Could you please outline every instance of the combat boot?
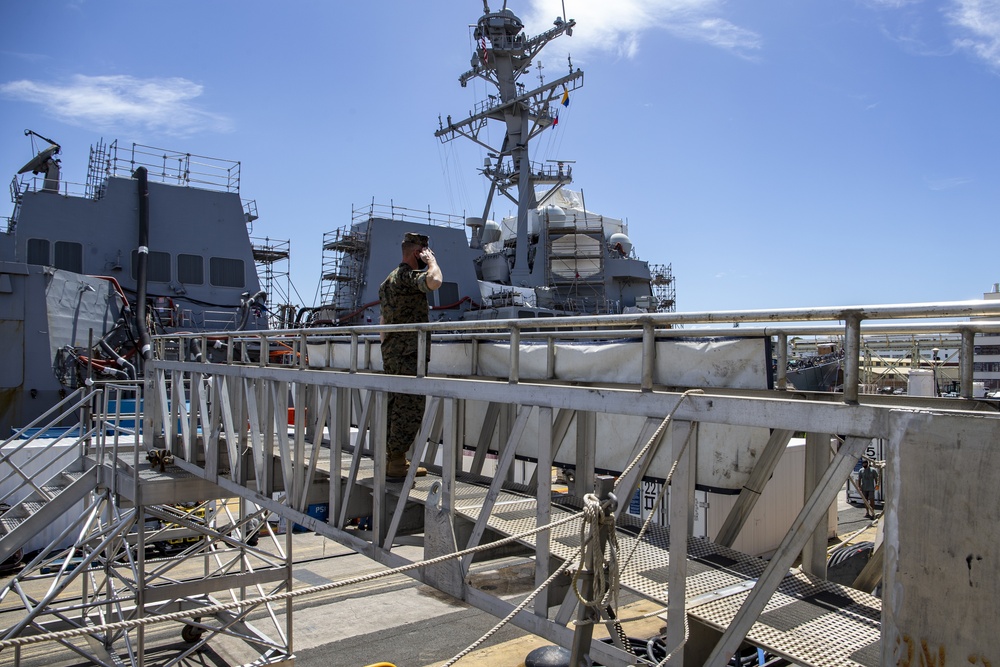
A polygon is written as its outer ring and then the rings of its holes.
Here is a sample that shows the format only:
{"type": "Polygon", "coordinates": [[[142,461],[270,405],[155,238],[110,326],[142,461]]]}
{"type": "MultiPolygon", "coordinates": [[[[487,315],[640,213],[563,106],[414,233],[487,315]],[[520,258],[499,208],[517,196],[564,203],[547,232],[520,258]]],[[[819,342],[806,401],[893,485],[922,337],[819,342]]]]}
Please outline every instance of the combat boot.
{"type": "MultiPolygon", "coordinates": [[[[410,463],[406,460],[404,453],[395,454],[390,452],[387,459],[386,474],[386,480],[390,482],[400,482],[404,480],[408,472],[410,463]]],[[[427,472],[426,467],[418,466],[416,470],[415,476],[419,477],[426,476],[427,472]]]]}
{"type": "Polygon", "coordinates": [[[403,481],[408,471],[408,464],[404,453],[389,453],[387,458],[386,473],[386,481],[397,482],[403,481]]]}

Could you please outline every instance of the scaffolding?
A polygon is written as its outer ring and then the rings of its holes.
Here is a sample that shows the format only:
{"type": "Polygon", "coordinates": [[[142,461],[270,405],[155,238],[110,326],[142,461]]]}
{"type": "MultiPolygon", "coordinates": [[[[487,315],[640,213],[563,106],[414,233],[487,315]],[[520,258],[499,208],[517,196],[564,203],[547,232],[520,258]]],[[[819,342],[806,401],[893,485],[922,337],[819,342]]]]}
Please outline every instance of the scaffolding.
{"type": "Polygon", "coordinates": [[[252,250],[257,272],[263,289],[267,295],[268,320],[271,327],[281,329],[290,327],[294,319],[294,306],[291,301],[289,272],[290,258],[290,241],[272,239],[268,237],[251,237],[252,250]]]}
{"type": "Polygon", "coordinates": [[[605,259],[606,251],[604,237],[603,216],[566,215],[565,222],[550,221],[545,225],[546,283],[556,290],[557,298],[567,310],[594,314],[610,312],[608,303],[605,270],[605,259]]]}
{"type": "Polygon", "coordinates": [[[676,308],[676,287],[674,277],[672,271],[672,264],[650,264],[651,288],[657,303],[657,312],[675,312],[676,308]]]}
{"type": "Polygon", "coordinates": [[[362,231],[361,227],[351,224],[323,234],[323,255],[321,305],[340,311],[353,309],[358,307],[367,256],[367,231],[362,231]]]}

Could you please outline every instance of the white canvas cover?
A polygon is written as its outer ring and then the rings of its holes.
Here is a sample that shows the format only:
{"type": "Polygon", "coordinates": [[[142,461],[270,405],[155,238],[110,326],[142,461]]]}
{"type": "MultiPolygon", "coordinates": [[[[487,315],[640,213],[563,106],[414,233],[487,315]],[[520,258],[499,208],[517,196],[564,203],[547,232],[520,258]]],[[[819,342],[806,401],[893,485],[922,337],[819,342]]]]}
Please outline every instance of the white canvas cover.
{"type": "MultiPolygon", "coordinates": [[[[769,358],[766,340],[761,338],[658,339],[653,384],[682,388],[699,387],[721,387],[741,389],[767,389],[769,358]]],[[[768,429],[701,423],[698,430],[698,485],[719,489],[741,489],[769,437],[768,429]]],[[[639,386],[641,378],[641,340],[631,339],[612,342],[563,342],[556,344],[554,377],[557,381],[639,386]]],[[[510,346],[507,342],[479,343],[479,366],[473,374],[472,343],[467,341],[434,343],[428,371],[433,375],[494,377],[506,378],[509,374],[510,346]]],[[[605,413],[597,414],[597,468],[618,473],[639,438],[645,418],[605,413]]],[[[546,379],[547,344],[523,341],[519,349],[519,378],[525,382],[546,379]]],[[[348,343],[309,344],[308,357],[309,367],[348,369],[350,348],[348,343]]],[[[465,402],[466,446],[475,447],[489,404],[470,397],[465,402]]],[[[537,454],[537,422],[533,414],[518,447],[518,455],[535,458],[537,454]]],[[[555,456],[555,462],[572,465],[575,459],[576,425],[574,421],[555,456]]],[[[646,476],[665,478],[670,468],[669,447],[662,447],[663,454],[654,461],[646,476]]],[[[371,370],[381,371],[382,363],[379,345],[372,347],[371,370]]],[[[497,436],[494,432],[490,448],[498,448],[497,436]]]]}

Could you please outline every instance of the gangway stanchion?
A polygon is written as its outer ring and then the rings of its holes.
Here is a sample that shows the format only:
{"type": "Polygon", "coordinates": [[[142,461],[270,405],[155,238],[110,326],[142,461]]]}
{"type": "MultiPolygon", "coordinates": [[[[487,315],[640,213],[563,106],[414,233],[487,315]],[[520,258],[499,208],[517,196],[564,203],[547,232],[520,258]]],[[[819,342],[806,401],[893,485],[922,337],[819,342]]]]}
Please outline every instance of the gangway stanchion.
{"type": "MultiPolygon", "coordinates": [[[[571,649],[570,666],[587,665],[593,636],[593,626],[602,620],[602,609],[606,606],[608,596],[618,594],[605,586],[595,586],[595,577],[606,581],[610,578],[609,565],[605,561],[605,552],[614,527],[614,511],[618,502],[613,493],[615,479],[611,476],[600,475],[595,478],[594,491],[584,501],[590,501],[584,515],[596,530],[592,530],[584,549],[581,568],[575,573],[573,588],[579,599],[578,618],[571,649]]],[[[617,643],[621,643],[622,637],[612,634],[617,643]]],[[[628,644],[618,647],[628,651],[628,644]]]]}

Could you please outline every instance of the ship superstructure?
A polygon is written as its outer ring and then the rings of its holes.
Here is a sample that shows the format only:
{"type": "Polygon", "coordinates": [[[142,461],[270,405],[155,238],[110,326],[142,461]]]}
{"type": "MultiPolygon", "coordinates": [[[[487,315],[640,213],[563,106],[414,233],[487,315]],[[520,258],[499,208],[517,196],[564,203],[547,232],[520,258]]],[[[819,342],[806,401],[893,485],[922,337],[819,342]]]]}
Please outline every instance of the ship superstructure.
{"type": "Polygon", "coordinates": [[[428,234],[447,281],[433,304],[437,319],[470,319],[611,313],[672,311],[676,300],[671,265],[655,265],[655,273],[637,256],[624,220],[587,211],[582,193],[567,189],[573,180],[573,160],[532,161],[531,142],[558,123],[558,111],[583,84],[584,71],[569,64],[567,73],[530,89],[523,80],[546,45],[560,36],[571,35],[576,21],[558,16],[553,27],[533,38],[525,35],[523,22],[508,8],[492,11],[487,2],[474,30],[476,48],[471,58],[471,68],[458,77],[462,86],[479,77],[497,92],[475,106],[464,119],[441,118],[435,135],[444,143],[462,137],[485,149],[486,158],[480,172],[491,184],[480,215],[464,218],[390,206],[355,209],[352,223],[330,233],[324,238],[323,304],[310,312],[310,323],[360,323],[377,315],[377,284],[399,260],[399,243],[406,230],[428,234]],[[496,223],[490,212],[506,200],[516,213],[496,223]],[[489,125],[502,127],[501,138],[490,144],[489,125]]]}
{"type": "MultiPolygon", "coordinates": [[[[266,296],[260,287],[247,225],[256,219],[256,205],[239,198],[240,163],[134,144],[127,148],[101,141],[91,148],[86,184],[61,180],[58,144],[29,131],[47,143],[10,183],[14,211],[0,240],[0,327],[5,345],[0,346],[0,393],[0,433],[25,424],[90,379],[137,379],[150,352],[148,336],[171,331],[213,331],[267,328],[266,296]]],[[[196,346],[175,352],[197,357],[203,351],[196,346]]]]}

